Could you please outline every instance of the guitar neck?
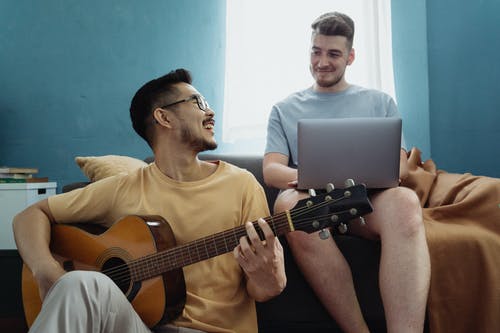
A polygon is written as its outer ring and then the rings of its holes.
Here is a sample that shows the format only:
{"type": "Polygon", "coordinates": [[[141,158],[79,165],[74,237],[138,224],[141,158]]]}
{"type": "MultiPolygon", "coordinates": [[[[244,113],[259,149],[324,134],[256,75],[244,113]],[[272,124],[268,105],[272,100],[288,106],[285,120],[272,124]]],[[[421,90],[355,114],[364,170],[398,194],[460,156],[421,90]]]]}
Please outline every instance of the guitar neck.
{"type": "MultiPolygon", "coordinates": [[[[328,227],[335,227],[348,222],[355,217],[371,212],[372,208],[366,196],[366,188],[362,185],[357,185],[344,189],[336,189],[326,194],[301,200],[294,209],[264,218],[276,237],[295,230],[302,230],[306,232],[313,232],[328,227]]],[[[241,237],[247,236],[246,227],[243,225],[238,227],[220,232],[188,243],[129,262],[130,272],[134,280],[145,280],[163,273],[230,252],[238,245],[241,237]]],[[[253,224],[262,241],[264,239],[264,235],[256,220],[253,224]]]]}
{"type": "MultiPolygon", "coordinates": [[[[176,247],[137,259],[129,263],[131,274],[134,280],[145,280],[171,270],[186,266],[230,252],[238,245],[241,237],[247,236],[246,227],[243,225],[235,228],[223,231],[176,247]]],[[[272,229],[275,236],[280,236],[293,230],[293,227],[286,212],[264,218],[272,229]]],[[[256,221],[252,222],[262,241],[264,237],[263,232],[258,225],[256,221]]]]}

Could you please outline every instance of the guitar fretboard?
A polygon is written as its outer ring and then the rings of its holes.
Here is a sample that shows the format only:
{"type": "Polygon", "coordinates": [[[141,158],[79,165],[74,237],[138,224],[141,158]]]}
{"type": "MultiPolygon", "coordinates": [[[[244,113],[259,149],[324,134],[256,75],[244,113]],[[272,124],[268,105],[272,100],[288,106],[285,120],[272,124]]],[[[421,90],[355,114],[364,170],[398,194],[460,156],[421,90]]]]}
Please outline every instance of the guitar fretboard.
{"type": "MultiPolygon", "coordinates": [[[[302,230],[310,232],[329,226],[334,226],[348,221],[355,217],[372,211],[370,204],[366,196],[366,188],[360,184],[344,190],[335,190],[328,194],[309,199],[302,199],[294,209],[272,216],[266,217],[265,220],[272,230],[276,237],[295,230],[302,230]],[[323,224],[318,221],[322,220],[323,224]]],[[[132,280],[141,281],[160,275],[166,272],[186,266],[230,252],[239,244],[241,237],[247,237],[246,227],[243,225],[238,227],[220,232],[173,248],[130,261],[126,265],[132,280]]],[[[262,241],[264,239],[264,235],[256,220],[253,224],[262,241]]],[[[113,273],[123,274],[123,268],[120,268],[113,273]]]]}
{"type": "MultiPolygon", "coordinates": [[[[145,280],[163,273],[172,270],[205,260],[220,255],[230,252],[238,245],[241,237],[247,236],[245,225],[234,228],[217,233],[188,243],[129,262],[130,272],[133,280],[145,280]]],[[[264,218],[273,231],[276,237],[291,231],[291,227],[285,212],[277,215],[264,218]]],[[[263,233],[255,220],[253,223],[262,241],[264,238],[263,233]]]]}

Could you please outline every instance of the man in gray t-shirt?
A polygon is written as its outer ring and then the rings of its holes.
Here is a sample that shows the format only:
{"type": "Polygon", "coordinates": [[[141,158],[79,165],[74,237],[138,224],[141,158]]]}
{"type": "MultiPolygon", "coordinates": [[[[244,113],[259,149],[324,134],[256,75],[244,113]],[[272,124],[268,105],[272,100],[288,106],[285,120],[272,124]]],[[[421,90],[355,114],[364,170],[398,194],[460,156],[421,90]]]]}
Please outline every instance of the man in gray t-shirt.
{"type": "MultiPolygon", "coordinates": [[[[346,89],[338,92],[323,92],[311,87],[291,95],[273,106],[269,119],[266,148],[265,153],[279,153],[289,156],[291,164],[297,168],[297,123],[299,119],[343,118],[360,117],[400,117],[396,105],[390,96],[377,90],[369,89],[354,85],[348,85],[346,89]]],[[[402,138],[402,147],[405,148],[404,138],[402,138]]]]}
{"type": "MultiPolygon", "coordinates": [[[[345,68],[354,61],[355,55],[352,45],[354,32],[354,23],[347,15],[335,12],[322,15],[312,25],[310,70],[315,82],[312,87],[292,95],[274,106],[269,119],[267,141],[263,165],[264,180],[268,185],[282,189],[274,207],[275,213],[291,209],[300,200],[309,194],[295,190],[297,178],[297,120],[303,118],[381,117],[400,117],[393,99],[381,92],[350,85],[345,79],[345,68]]],[[[365,216],[367,224],[363,226],[355,222],[350,224],[349,232],[368,239],[380,239],[382,246],[380,269],[380,290],[384,307],[388,332],[423,332],[426,305],[430,276],[430,262],[419,201],[415,193],[406,188],[398,187],[378,192],[369,196],[375,211],[365,216]]],[[[287,239],[296,261],[310,285],[327,310],[345,332],[369,332],[363,317],[356,296],[349,266],[331,238],[322,241],[317,235],[296,231],[288,234],[287,239]],[[333,279],[336,283],[324,283],[333,279]]],[[[406,151],[402,140],[400,179],[407,175],[406,151]]]]}

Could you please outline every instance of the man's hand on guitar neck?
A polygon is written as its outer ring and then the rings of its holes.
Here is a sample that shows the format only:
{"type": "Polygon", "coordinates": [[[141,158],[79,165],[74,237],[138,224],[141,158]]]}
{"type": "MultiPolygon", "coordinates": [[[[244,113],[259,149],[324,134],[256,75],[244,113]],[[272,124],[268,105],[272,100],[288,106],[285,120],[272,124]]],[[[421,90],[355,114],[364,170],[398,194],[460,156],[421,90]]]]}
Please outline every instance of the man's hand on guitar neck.
{"type": "Polygon", "coordinates": [[[247,276],[247,292],[257,301],[264,301],[279,294],[286,287],[286,276],[284,268],[284,260],[282,247],[278,239],[264,219],[259,219],[258,224],[265,237],[265,241],[261,241],[257,232],[251,222],[247,222],[245,226],[247,233],[247,237],[242,237],[238,246],[234,249],[233,254],[247,276]]]}

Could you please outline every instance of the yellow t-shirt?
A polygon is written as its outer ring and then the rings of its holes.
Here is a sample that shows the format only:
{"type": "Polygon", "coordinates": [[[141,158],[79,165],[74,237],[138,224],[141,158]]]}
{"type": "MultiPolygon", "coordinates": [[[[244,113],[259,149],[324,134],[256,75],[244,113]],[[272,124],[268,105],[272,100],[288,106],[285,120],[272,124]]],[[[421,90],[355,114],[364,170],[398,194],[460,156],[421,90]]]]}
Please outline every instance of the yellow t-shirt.
{"type": "MultiPolygon", "coordinates": [[[[164,175],[154,163],[128,175],[120,175],[104,179],[77,190],[50,197],[49,206],[57,223],[88,222],[98,223],[108,226],[128,215],[158,215],[163,217],[171,227],[178,245],[242,225],[247,221],[254,221],[269,214],[264,191],[251,173],[219,160],[217,170],[211,175],[203,180],[191,182],[178,182],[164,175]]],[[[187,293],[186,304],[181,316],[172,323],[178,326],[189,327],[209,332],[257,332],[255,301],[247,294],[244,274],[231,252],[187,266],[183,267],[187,293]]]]}

